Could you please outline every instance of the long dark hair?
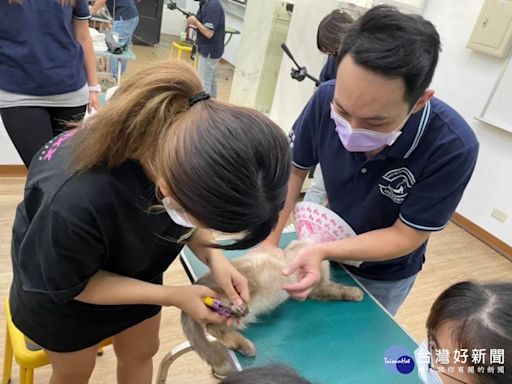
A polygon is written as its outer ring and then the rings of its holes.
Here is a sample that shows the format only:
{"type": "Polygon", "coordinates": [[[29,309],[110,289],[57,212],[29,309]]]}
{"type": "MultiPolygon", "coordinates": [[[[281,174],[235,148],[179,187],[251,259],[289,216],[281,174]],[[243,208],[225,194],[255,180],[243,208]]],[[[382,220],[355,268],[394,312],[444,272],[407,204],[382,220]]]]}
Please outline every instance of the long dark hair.
{"type": "Polygon", "coordinates": [[[189,99],[203,90],[195,70],[188,64],[176,60],[154,65],[127,78],[104,108],[85,122],[73,139],[74,149],[71,164],[74,169],[82,171],[101,163],[111,168],[131,159],[137,159],[150,168],[156,179],[162,179],[171,189],[174,198],[184,209],[205,226],[226,233],[241,233],[242,238],[219,248],[230,249],[241,249],[253,246],[265,239],[276,225],[280,211],[284,205],[291,166],[291,156],[286,137],[282,129],[263,114],[252,109],[235,106],[214,99],[204,100],[190,106],[189,99]]]}
{"type": "Polygon", "coordinates": [[[427,329],[430,335],[435,336],[436,332],[443,323],[450,322],[452,334],[452,339],[457,348],[470,350],[477,349],[486,349],[488,354],[491,349],[504,349],[504,364],[486,364],[494,367],[495,373],[481,373],[475,372],[479,384],[512,384],[512,283],[508,282],[498,283],[486,283],[460,282],[446,289],[436,300],[433,305],[427,321],[427,329]],[[497,366],[505,366],[505,373],[497,373],[497,366]]]}

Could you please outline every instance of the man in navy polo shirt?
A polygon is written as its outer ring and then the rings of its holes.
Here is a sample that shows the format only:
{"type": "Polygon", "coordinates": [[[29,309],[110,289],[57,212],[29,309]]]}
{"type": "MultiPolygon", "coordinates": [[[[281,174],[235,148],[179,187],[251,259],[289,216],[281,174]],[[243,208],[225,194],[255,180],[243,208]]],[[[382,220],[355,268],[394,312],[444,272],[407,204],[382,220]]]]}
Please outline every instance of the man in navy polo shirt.
{"type": "Polygon", "coordinates": [[[199,54],[198,67],[199,74],[206,92],[215,97],[217,96],[217,71],[218,63],[224,52],[225,22],[225,16],[223,8],[219,0],[201,0],[199,10],[196,16],[190,16],[187,21],[189,25],[196,26],[198,31],[197,38],[197,45],[199,54]]]}
{"type": "Polygon", "coordinates": [[[430,233],[444,228],[455,210],[470,179],[477,159],[478,143],[474,133],[460,115],[441,100],[433,98],[434,90],[428,89],[437,63],[440,46],[439,36],[432,24],[420,16],[403,14],[388,6],[379,6],[370,10],[349,29],[338,57],[337,79],[320,85],[294,125],[290,137],[292,143],[294,168],[290,177],[288,197],[277,227],[264,243],[275,247],[309,169],[319,163],[322,168],[330,208],[342,217],[358,235],[352,238],[310,246],[302,250],[282,273],[289,274],[297,270],[302,277],[300,282],[283,286],[295,298],[304,299],[319,280],[320,262],[326,259],[335,261],[354,260],[364,261],[360,267],[346,266],[391,314],[395,314],[408,293],[424,261],[425,249],[430,233]]]}

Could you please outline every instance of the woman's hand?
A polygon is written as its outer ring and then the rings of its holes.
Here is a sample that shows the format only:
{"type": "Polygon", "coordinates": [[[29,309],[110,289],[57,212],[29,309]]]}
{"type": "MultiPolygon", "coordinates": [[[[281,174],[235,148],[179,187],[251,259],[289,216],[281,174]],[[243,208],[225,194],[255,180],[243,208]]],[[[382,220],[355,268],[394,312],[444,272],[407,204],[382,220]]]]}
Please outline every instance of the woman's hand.
{"type": "Polygon", "coordinates": [[[209,230],[202,228],[197,228],[193,235],[189,240],[187,244],[196,256],[204,263],[208,266],[214,279],[223,290],[231,302],[235,305],[240,305],[249,301],[249,290],[246,278],[226,259],[221,250],[205,246],[205,244],[211,244],[216,242],[209,230]]]}
{"type": "Polygon", "coordinates": [[[89,94],[88,108],[88,112],[91,113],[93,109],[97,111],[98,111],[101,109],[101,105],[99,99],[99,93],[94,91],[90,91],[89,94]]]}
{"type": "Polygon", "coordinates": [[[205,324],[218,324],[227,320],[227,318],[215,312],[207,307],[203,300],[206,297],[211,297],[215,298],[217,295],[214,291],[207,287],[202,285],[192,285],[190,286],[177,286],[171,287],[173,299],[172,304],[185,312],[198,322],[205,324]]]}
{"type": "Polygon", "coordinates": [[[224,291],[230,301],[235,305],[239,306],[244,303],[248,303],[250,298],[249,290],[247,280],[224,256],[220,251],[216,250],[215,254],[211,255],[208,264],[214,279],[224,291]]]}

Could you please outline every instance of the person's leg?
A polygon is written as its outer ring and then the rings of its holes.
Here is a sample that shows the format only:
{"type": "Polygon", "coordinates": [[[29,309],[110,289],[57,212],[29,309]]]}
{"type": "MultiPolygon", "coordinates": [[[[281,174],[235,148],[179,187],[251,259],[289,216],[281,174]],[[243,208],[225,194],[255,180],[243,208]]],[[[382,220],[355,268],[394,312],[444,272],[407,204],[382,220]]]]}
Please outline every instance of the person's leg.
{"type": "MultiPolygon", "coordinates": [[[[112,32],[117,34],[119,38],[119,42],[127,45],[125,46],[130,46],[132,42],[134,32],[139,22],[139,17],[135,17],[127,20],[117,20],[113,22],[112,32]]],[[[111,73],[115,78],[118,72],[117,65],[118,65],[117,60],[111,60],[111,73]]],[[[127,60],[121,60],[121,73],[125,72],[127,65],[127,60]]]]}
{"type": "Polygon", "coordinates": [[[45,350],[52,367],[52,374],[49,381],[49,384],[67,384],[71,383],[76,384],[87,384],[95,366],[98,345],[74,352],[61,353],[45,350]]]}
{"type": "Polygon", "coordinates": [[[27,168],[28,168],[32,159],[39,149],[53,137],[51,118],[46,108],[40,107],[14,107],[10,108],[4,108],[0,109],[0,114],[7,132],[19,154],[27,168]]]}
{"type": "Polygon", "coordinates": [[[354,277],[369,291],[382,306],[386,308],[389,313],[394,316],[412,288],[417,275],[414,275],[408,278],[396,281],[379,281],[366,279],[355,275],[354,277]]]}
{"type": "Polygon", "coordinates": [[[217,71],[217,67],[218,59],[212,59],[199,54],[199,58],[198,69],[199,75],[203,84],[204,90],[208,93],[213,97],[217,97],[216,81],[217,71]]]}
{"type": "Polygon", "coordinates": [[[218,67],[219,59],[209,59],[212,60],[211,67],[212,65],[212,86],[211,95],[216,98],[218,95],[217,79],[218,75],[218,67]]]}
{"type": "Polygon", "coordinates": [[[208,77],[208,71],[207,62],[208,58],[199,53],[198,54],[198,73],[200,78],[203,85],[203,87],[206,92],[211,94],[211,83],[208,77]]]}
{"type": "Polygon", "coordinates": [[[308,189],[304,197],[304,201],[313,202],[319,204],[323,204],[326,199],[326,193],[325,188],[322,171],[321,170],[320,165],[317,165],[314,172],[314,176],[308,189]]]}
{"type": "Polygon", "coordinates": [[[157,353],[159,346],[159,330],[161,315],[160,313],[112,337],[114,350],[117,357],[117,374],[118,384],[151,384],[153,368],[152,358],[157,353]]]}
{"type": "Polygon", "coordinates": [[[48,108],[51,118],[53,136],[56,136],[69,129],[70,129],[69,123],[74,122],[81,121],[84,117],[87,105],[75,107],[54,107],[48,108]]]}

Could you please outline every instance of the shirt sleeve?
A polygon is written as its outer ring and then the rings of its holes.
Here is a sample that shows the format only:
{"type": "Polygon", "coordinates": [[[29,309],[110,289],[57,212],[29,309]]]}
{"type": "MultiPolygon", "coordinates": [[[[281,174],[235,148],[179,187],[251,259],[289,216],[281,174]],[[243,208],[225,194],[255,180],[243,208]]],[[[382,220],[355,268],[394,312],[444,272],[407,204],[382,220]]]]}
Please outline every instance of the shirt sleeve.
{"type": "Polygon", "coordinates": [[[473,172],[476,163],[478,152],[478,142],[467,147],[451,153],[438,161],[434,161],[427,167],[420,180],[413,186],[401,207],[400,218],[405,224],[416,229],[427,231],[438,231],[445,227],[456,209],[473,172]]]}
{"type": "Polygon", "coordinates": [[[311,168],[318,163],[317,138],[318,127],[321,123],[321,110],[322,106],[321,99],[322,87],[319,87],[302,112],[294,124],[289,134],[289,140],[292,151],[292,163],[295,167],[306,170],[311,168]]]}
{"type": "Polygon", "coordinates": [[[328,75],[327,77],[328,67],[328,62],[326,62],[322,69],[320,73],[319,78],[320,83],[322,83],[329,80],[328,75]]]}
{"type": "Polygon", "coordinates": [[[91,18],[91,15],[89,10],[88,1],[86,0],[77,0],[73,8],[73,18],[80,20],[87,20],[91,18]]]}
{"type": "Polygon", "coordinates": [[[212,31],[214,31],[217,25],[221,24],[220,23],[223,10],[220,6],[218,7],[209,7],[207,3],[203,12],[202,13],[202,20],[200,20],[204,26],[212,31]]]}
{"type": "Polygon", "coordinates": [[[64,214],[51,207],[44,212],[39,212],[45,217],[38,217],[37,223],[32,223],[31,229],[24,240],[23,249],[31,250],[38,255],[42,277],[41,290],[48,294],[58,303],[70,301],[84,289],[90,277],[100,269],[106,258],[105,246],[98,226],[93,215],[84,208],[76,209],[71,214],[64,214]]]}
{"type": "Polygon", "coordinates": [[[329,55],[327,60],[321,71],[319,78],[319,81],[322,83],[336,78],[336,59],[331,55],[329,55]]]}

